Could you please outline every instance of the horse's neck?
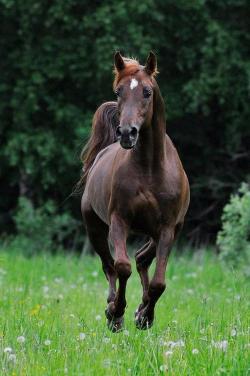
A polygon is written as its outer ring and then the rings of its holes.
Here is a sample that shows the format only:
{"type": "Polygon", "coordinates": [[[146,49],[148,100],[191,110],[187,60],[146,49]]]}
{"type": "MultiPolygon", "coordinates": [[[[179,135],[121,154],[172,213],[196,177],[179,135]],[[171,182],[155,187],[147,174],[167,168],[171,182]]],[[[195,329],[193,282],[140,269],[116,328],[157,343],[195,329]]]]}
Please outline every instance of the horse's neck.
{"type": "Polygon", "coordinates": [[[137,144],[133,151],[134,157],[143,169],[147,172],[156,172],[163,167],[166,156],[166,147],[165,114],[164,102],[161,96],[158,87],[155,95],[153,109],[153,114],[152,121],[151,125],[146,127],[142,127],[137,144]]]}

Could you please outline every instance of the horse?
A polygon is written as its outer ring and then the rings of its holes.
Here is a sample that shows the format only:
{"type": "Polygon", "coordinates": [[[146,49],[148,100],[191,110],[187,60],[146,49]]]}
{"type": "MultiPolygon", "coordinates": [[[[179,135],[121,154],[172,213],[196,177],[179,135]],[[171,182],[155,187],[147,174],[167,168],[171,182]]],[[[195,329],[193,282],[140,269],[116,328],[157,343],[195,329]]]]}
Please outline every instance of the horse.
{"type": "Polygon", "coordinates": [[[143,291],[141,303],[135,313],[135,324],[138,329],[148,329],[153,325],[155,305],[165,289],[165,272],[172,245],[183,224],[190,200],[189,185],[187,177],[174,145],[166,133],[166,124],[164,102],[155,77],[157,73],[157,59],[153,52],[149,53],[144,67],[137,60],[124,57],[117,51],[114,57],[114,70],[115,76],[113,87],[117,101],[103,103],[94,114],[90,138],[82,153],[83,173],[80,182],[84,187],[81,203],[81,210],[86,226],[87,233],[94,249],[101,259],[103,269],[109,284],[106,313],[108,328],[115,333],[123,329],[126,304],[126,285],[131,273],[131,264],[126,245],[127,238],[130,233],[146,235],[148,240],[144,246],[135,253],[136,267],[140,277],[143,291]],[[149,268],[155,257],[156,261],[155,270],[151,281],[148,272],[149,268]],[[109,249],[113,247],[114,257],[109,249]],[[116,285],[117,279],[119,283],[117,289],[116,285]]]}

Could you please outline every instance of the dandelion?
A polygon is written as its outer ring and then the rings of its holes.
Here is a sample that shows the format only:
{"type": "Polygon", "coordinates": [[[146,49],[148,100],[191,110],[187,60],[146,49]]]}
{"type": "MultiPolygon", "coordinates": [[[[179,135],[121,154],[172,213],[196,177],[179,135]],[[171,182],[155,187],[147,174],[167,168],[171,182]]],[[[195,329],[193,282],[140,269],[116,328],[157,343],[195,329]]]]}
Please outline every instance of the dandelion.
{"type": "Polygon", "coordinates": [[[45,285],[44,287],[43,285],[43,290],[44,294],[48,293],[49,289],[49,286],[45,285]]]}
{"type": "Polygon", "coordinates": [[[168,370],[167,365],[161,365],[159,368],[161,372],[167,371],[168,370]]]}
{"type": "Polygon", "coordinates": [[[104,343],[109,343],[110,342],[110,338],[106,337],[104,337],[103,340],[104,343]]]}
{"type": "Polygon", "coordinates": [[[237,335],[237,331],[236,328],[233,328],[231,331],[231,336],[234,337],[237,335]]]}
{"type": "Polygon", "coordinates": [[[171,341],[167,342],[167,346],[171,348],[171,349],[177,347],[184,347],[185,345],[184,341],[183,340],[179,340],[175,342],[173,341],[171,341]]]}
{"type": "Polygon", "coordinates": [[[199,350],[195,348],[193,349],[192,350],[192,354],[198,354],[199,352],[199,350]]]}
{"type": "Polygon", "coordinates": [[[100,315],[96,315],[95,319],[98,321],[102,320],[101,319],[101,316],[100,315]]]}
{"type": "Polygon", "coordinates": [[[47,339],[44,341],[44,345],[46,346],[50,346],[51,342],[51,340],[47,339]]]}
{"type": "Polygon", "coordinates": [[[165,352],[165,356],[168,357],[172,355],[173,353],[174,352],[170,350],[165,352]]]}
{"type": "Polygon", "coordinates": [[[79,335],[79,340],[84,340],[86,338],[86,334],[81,332],[79,335]]]}
{"type": "Polygon", "coordinates": [[[222,340],[224,341],[220,341],[216,342],[212,341],[212,345],[216,348],[220,349],[225,352],[227,350],[228,342],[227,340],[222,340]]]}
{"type": "Polygon", "coordinates": [[[11,353],[13,351],[11,347],[7,347],[4,349],[4,353],[11,353]]]}
{"type": "Polygon", "coordinates": [[[54,282],[59,284],[60,283],[62,282],[62,278],[58,277],[56,277],[55,279],[54,277],[54,282]]]}
{"type": "Polygon", "coordinates": [[[10,353],[8,357],[8,360],[13,362],[14,364],[16,361],[16,355],[12,353],[10,353]]]}
{"type": "Polygon", "coordinates": [[[25,338],[24,336],[21,336],[17,337],[17,342],[20,343],[24,343],[26,339],[25,338]]]}

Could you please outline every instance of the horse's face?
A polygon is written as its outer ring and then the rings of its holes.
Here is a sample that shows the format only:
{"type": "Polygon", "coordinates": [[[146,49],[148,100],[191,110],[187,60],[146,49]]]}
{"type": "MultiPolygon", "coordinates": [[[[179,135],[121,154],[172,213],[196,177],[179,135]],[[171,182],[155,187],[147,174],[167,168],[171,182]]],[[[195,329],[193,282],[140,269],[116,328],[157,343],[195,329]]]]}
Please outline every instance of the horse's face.
{"type": "Polygon", "coordinates": [[[156,57],[152,52],[148,58],[145,67],[135,65],[133,70],[131,66],[127,65],[125,60],[121,57],[120,53],[116,53],[115,58],[115,67],[117,72],[121,74],[121,76],[117,84],[114,88],[117,96],[119,116],[120,123],[116,131],[117,138],[120,142],[121,146],[126,149],[130,149],[134,147],[139,137],[139,132],[141,128],[150,126],[153,113],[153,82],[152,77],[156,70],[156,57]]]}

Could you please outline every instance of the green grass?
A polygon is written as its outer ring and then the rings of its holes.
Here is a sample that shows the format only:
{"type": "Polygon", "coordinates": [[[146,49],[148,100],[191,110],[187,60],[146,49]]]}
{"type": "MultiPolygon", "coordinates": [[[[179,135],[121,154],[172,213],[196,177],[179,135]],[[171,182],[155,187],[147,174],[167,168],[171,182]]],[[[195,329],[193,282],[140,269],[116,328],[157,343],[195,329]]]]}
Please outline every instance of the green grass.
{"type": "Polygon", "coordinates": [[[35,375],[160,375],[166,373],[170,375],[250,375],[250,317],[249,282],[240,271],[235,271],[224,268],[215,256],[201,252],[192,257],[187,256],[183,257],[172,256],[169,262],[167,274],[167,289],[157,305],[155,323],[152,329],[145,331],[138,331],[133,323],[134,311],[140,302],[141,289],[138,275],[134,266],[132,275],[128,283],[127,296],[128,306],[125,317],[125,331],[113,335],[106,327],[104,311],[106,305],[107,283],[102,272],[99,259],[89,257],[81,258],[59,255],[55,257],[45,254],[28,259],[15,252],[3,250],[0,255],[0,375],[35,375]],[[25,340],[22,344],[17,340],[22,335],[25,340]],[[12,353],[4,352],[8,347],[12,349],[12,353]]]}

